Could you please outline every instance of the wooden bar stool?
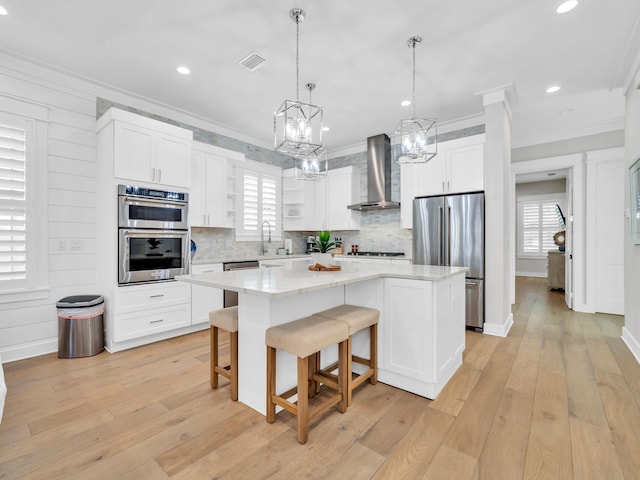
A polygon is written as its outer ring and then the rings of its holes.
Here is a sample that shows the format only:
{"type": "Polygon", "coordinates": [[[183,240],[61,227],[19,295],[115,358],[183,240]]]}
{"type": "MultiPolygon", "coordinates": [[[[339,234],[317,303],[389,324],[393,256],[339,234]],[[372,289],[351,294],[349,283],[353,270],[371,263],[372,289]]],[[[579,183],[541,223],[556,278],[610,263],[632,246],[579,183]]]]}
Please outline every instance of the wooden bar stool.
{"type": "Polygon", "coordinates": [[[308,438],[309,422],[335,404],[342,414],[346,411],[346,396],[345,389],[347,370],[346,366],[347,354],[348,327],[346,323],[319,317],[312,316],[270,328],[266,331],[265,338],[267,349],[267,421],[272,424],[276,418],[275,407],[278,405],[297,416],[297,440],[304,445],[308,438]],[[320,372],[313,374],[313,382],[325,384],[337,391],[310,412],[309,405],[309,386],[310,378],[309,361],[319,350],[338,343],[338,375],[331,377],[325,377],[320,372]],[[276,390],[276,350],[285,351],[297,356],[297,386],[279,395],[276,390]],[[298,393],[297,405],[287,399],[298,393]]]}
{"type": "MultiPolygon", "coordinates": [[[[344,322],[348,325],[349,329],[347,364],[347,403],[348,406],[352,404],[352,394],[353,390],[362,384],[368,379],[370,384],[377,384],[377,326],[379,319],[379,310],[373,308],[344,304],[321,312],[315,313],[315,316],[336,320],[344,322]],[[369,327],[370,337],[370,350],[369,359],[353,355],[352,346],[352,336],[357,332],[369,327]],[[353,362],[368,366],[367,370],[353,379],[352,372],[352,366],[353,362]]],[[[334,364],[322,370],[326,373],[330,372],[336,368],[334,364]]],[[[320,370],[319,359],[319,354],[315,368],[320,370]]]]}
{"type": "Polygon", "coordinates": [[[231,386],[231,400],[238,401],[238,306],[233,306],[213,311],[209,313],[210,327],[210,348],[211,352],[210,359],[210,371],[211,388],[218,388],[218,375],[221,375],[230,380],[231,386]],[[230,365],[226,366],[220,366],[218,356],[218,330],[220,329],[229,332],[230,340],[230,365]]]}

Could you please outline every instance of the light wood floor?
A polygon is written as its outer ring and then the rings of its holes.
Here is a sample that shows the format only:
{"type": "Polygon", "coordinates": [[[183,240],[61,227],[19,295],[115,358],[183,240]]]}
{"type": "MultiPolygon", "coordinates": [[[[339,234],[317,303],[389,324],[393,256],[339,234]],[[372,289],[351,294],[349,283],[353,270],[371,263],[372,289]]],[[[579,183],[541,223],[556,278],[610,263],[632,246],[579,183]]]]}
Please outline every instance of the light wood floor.
{"type": "Polygon", "coordinates": [[[0,478],[59,479],[215,479],[307,478],[330,479],[524,479],[640,479],[640,367],[620,339],[622,317],[573,313],[564,306],[562,293],[547,292],[544,279],[518,278],[515,323],[507,339],[468,332],[464,364],[435,402],[383,385],[365,385],[355,393],[353,405],[343,416],[332,409],[312,425],[307,445],[297,444],[294,418],[284,411],[271,426],[259,414],[229,399],[228,385],[212,392],[208,379],[209,337],[203,332],[111,355],[106,352],[87,359],[59,360],[55,354],[3,365],[9,390],[0,431],[0,478]]]}

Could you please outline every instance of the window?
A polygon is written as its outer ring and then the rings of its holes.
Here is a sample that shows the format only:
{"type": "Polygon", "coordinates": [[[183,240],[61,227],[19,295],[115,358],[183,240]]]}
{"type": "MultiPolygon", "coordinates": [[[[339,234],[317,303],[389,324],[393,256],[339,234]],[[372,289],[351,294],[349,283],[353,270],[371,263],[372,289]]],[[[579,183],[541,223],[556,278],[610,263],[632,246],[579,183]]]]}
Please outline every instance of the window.
{"type": "Polygon", "coordinates": [[[27,206],[26,187],[26,157],[27,133],[26,128],[0,123],[0,284],[6,286],[8,282],[19,283],[27,279],[27,256],[26,225],[27,206]]]}
{"type": "Polygon", "coordinates": [[[237,221],[236,240],[259,241],[264,227],[265,240],[268,236],[270,231],[272,240],[281,240],[280,210],[281,184],[281,169],[254,161],[245,161],[244,168],[241,175],[242,191],[241,207],[237,210],[242,212],[237,221]]]}
{"type": "Polygon", "coordinates": [[[563,203],[565,198],[556,196],[552,197],[546,196],[536,198],[532,197],[525,199],[518,200],[518,255],[523,256],[545,256],[547,251],[557,249],[553,237],[555,233],[562,230],[556,211],[556,204],[563,203]]]}
{"type": "MultiPolygon", "coordinates": [[[[29,106],[29,117],[0,112],[0,303],[47,298],[46,197],[46,147],[47,129],[45,121],[47,114],[46,110],[35,106],[29,106]]],[[[14,102],[15,112],[20,112],[19,102],[14,102]]]]}

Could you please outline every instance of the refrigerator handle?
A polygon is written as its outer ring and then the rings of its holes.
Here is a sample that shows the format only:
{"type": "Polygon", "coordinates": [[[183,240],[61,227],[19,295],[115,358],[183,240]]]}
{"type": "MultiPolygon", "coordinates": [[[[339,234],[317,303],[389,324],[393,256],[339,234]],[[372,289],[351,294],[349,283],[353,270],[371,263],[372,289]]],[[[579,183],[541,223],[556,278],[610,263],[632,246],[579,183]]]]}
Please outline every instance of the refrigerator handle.
{"type": "Polygon", "coordinates": [[[439,249],[438,254],[438,265],[443,265],[443,261],[444,239],[443,233],[444,211],[440,205],[438,208],[439,212],[438,233],[438,237],[440,241],[439,249]]]}
{"type": "Polygon", "coordinates": [[[447,241],[446,246],[447,250],[446,265],[450,265],[451,263],[451,210],[451,206],[448,206],[447,225],[447,241]]]}

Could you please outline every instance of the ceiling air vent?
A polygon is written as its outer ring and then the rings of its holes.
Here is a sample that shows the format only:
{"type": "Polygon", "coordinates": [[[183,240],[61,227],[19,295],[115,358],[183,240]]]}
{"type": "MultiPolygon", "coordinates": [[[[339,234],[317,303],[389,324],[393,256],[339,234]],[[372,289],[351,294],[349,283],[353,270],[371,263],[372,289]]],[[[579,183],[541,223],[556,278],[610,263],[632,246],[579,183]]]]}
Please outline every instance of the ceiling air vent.
{"type": "Polygon", "coordinates": [[[255,52],[251,52],[251,53],[241,60],[239,64],[251,71],[254,71],[262,65],[267,60],[255,52]]]}

